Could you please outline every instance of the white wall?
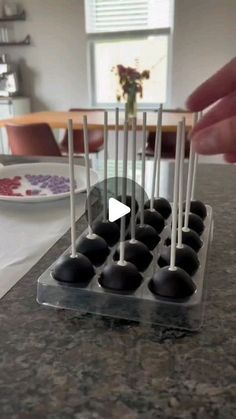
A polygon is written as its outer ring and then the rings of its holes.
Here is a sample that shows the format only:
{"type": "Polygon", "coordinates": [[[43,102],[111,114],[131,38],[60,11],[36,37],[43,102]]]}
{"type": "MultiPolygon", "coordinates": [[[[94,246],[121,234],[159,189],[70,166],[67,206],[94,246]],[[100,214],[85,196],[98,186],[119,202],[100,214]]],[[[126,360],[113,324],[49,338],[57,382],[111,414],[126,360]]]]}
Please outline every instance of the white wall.
{"type": "Polygon", "coordinates": [[[84,4],[83,0],[21,0],[19,3],[24,6],[27,14],[27,20],[24,22],[16,22],[6,25],[14,31],[15,38],[19,39],[23,39],[26,34],[30,34],[32,38],[32,45],[28,47],[9,47],[2,51],[8,53],[12,60],[19,62],[22,77],[23,93],[32,97],[33,110],[54,109],[63,110],[74,106],[87,105],[88,97],[88,92],[85,31],[84,24],[84,12],[83,8],[84,4]]]}
{"type": "MultiPolygon", "coordinates": [[[[33,110],[52,109],[62,110],[74,106],[85,106],[89,105],[86,42],[84,22],[84,0],[21,0],[20,3],[25,7],[28,19],[24,22],[16,22],[9,25],[14,31],[16,37],[23,38],[28,32],[32,37],[32,47],[5,48],[5,52],[9,53],[13,60],[19,61],[23,80],[23,93],[32,96],[33,110]]],[[[175,22],[173,44],[173,63],[170,107],[184,106],[185,99],[190,92],[195,87],[213,72],[235,55],[236,47],[236,0],[175,0],[175,22]]]]}
{"type": "Polygon", "coordinates": [[[186,98],[196,86],[207,78],[214,72],[236,55],[236,0],[176,0],[173,46],[172,93],[171,106],[183,106],[186,98]]]}

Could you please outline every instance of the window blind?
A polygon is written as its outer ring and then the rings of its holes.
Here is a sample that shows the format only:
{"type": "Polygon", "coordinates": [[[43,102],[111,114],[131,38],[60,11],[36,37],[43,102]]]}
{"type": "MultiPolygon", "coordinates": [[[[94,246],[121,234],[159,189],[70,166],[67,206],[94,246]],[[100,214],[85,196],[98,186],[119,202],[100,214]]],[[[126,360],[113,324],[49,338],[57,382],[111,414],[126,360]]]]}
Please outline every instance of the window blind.
{"type": "Polygon", "coordinates": [[[171,0],[85,0],[86,26],[86,33],[100,33],[125,31],[157,29],[170,27],[170,4],[171,0]]]}

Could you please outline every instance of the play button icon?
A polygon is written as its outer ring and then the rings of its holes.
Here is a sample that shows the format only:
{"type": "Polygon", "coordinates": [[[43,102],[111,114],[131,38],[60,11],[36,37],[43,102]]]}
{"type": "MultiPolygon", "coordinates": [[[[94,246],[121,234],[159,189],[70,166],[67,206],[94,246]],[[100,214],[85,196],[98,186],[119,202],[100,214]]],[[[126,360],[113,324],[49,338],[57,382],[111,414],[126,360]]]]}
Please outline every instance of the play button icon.
{"type": "Polygon", "coordinates": [[[144,202],[148,201],[148,196],[139,184],[128,178],[125,178],[126,188],[126,200],[123,204],[122,195],[124,182],[124,178],[120,177],[112,177],[97,183],[91,188],[89,197],[86,201],[85,215],[90,226],[93,230],[96,223],[103,220],[103,221],[116,222],[120,227],[119,218],[126,217],[126,227],[129,227],[131,216],[131,197],[134,190],[136,192],[134,193],[136,202],[135,209],[136,215],[141,205],[142,196],[144,193],[144,202]],[[90,212],[90,223],[89,221],[88,212],[90,212]],[[87,210],[90,205],[90,211],[87,210]]]}
{"type": "Polygon", "coordinates": [[[110,198],[109,201],[109,211],[108,213],[110,222],[113,222],[121,218],[129,213],[130,213],[131,209],[126,205],[122,203],[116,199],[112,198],[110,198]]]}

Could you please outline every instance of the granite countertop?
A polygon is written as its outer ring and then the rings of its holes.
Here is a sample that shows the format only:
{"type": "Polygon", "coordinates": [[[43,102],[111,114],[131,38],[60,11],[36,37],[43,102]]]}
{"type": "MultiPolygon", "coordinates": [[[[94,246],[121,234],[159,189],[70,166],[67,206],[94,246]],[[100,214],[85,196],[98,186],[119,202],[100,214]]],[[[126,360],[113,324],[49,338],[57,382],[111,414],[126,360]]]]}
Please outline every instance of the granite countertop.
{"type": "MultiPolygon", "coordinates": [[[[235,295],[236,247],[236,199],[235,186],[236,168],[231,165],[202,165],[199,169],[197,197],[213,206],[215,222],[214,239],[208,263],[208,293],[204,326],[198,334],[86,314],[43,307],[36,303],[36,284],[38,276],[69,246],[69,234],[65,235],[0,302],[0,419],[7,419],[138,419],[232,419],[236,417],[235,328],[236,301],[235,295]]],[[[85,222],[82,218],[77,226],[78,233],[84,228],[85,222]]]]}

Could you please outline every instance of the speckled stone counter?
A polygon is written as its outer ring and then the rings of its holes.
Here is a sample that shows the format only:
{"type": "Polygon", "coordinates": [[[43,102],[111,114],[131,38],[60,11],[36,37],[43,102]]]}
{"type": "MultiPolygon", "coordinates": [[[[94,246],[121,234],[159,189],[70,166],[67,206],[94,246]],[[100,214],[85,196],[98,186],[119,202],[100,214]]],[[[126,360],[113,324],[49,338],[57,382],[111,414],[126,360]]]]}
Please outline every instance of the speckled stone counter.
{"type": "MultiPolygon", "coordinates": [[[[75,312],[42,307],[36,303],[36,282],[39,275],[69,246],[69,234],[62,238],[0,302],[0,418],[27,419],[166,419],[232,419],[236,418],[235,327],[236,301],[235,296],[236,245],[236,166],[201,165],[199,169],[198,184],[198,197],[213,206],[215,222],[214,240],[209,259],[208,270],[208,291],[205,322],[201,332],[192,334],[134,322],[115,320],[92,315],[81,315],[75,312]]],[[[83,220],[78,223],[78,233],[84,226],[83,220]]]]}

